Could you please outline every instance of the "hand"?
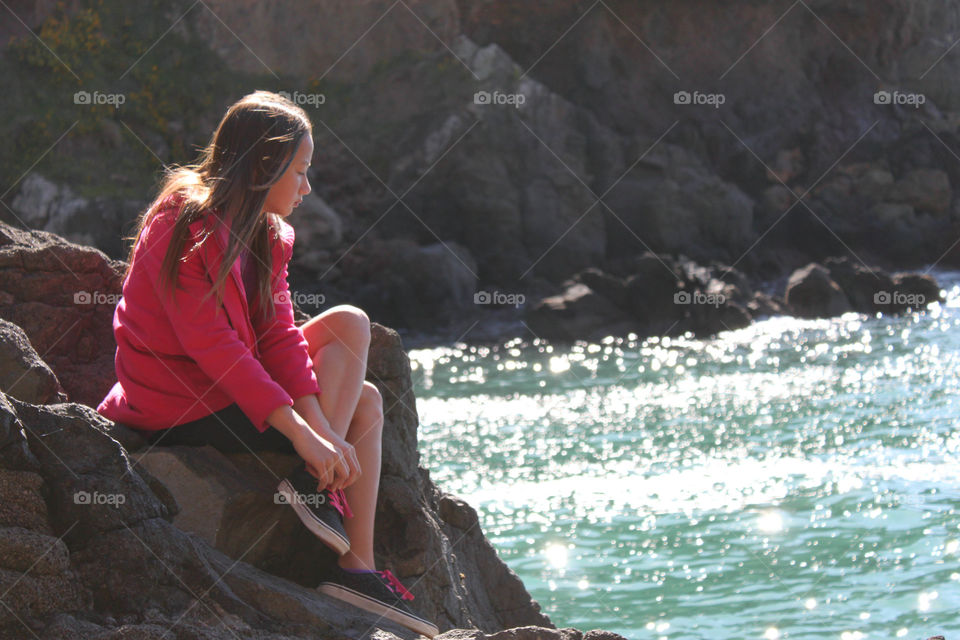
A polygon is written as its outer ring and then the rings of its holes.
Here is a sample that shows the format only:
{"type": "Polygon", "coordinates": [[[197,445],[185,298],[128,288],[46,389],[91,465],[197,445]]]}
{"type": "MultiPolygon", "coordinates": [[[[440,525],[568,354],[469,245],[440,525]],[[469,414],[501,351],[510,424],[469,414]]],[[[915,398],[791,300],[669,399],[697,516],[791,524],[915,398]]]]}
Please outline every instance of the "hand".
{"type": "Polygon", "coordinates": [[[343,454],[332,442],[322,437],[306,425],[290,439],[297,452],[305,462],[306,468],[319,482],[318,491],[334,483],[337,478],[349,477],[350,470],[343,454]]]}
{"type": "Polygon", "coordinates": [[[331,433],[324,436],[329,439],[342,455],[347,465],[347,472],[345,476],[338,476],[334,481],[334,485],[331,490],[343,489],[348,487],[358,480],[362,472],[355,450],[354,446],[335,434],[331,433]]]}

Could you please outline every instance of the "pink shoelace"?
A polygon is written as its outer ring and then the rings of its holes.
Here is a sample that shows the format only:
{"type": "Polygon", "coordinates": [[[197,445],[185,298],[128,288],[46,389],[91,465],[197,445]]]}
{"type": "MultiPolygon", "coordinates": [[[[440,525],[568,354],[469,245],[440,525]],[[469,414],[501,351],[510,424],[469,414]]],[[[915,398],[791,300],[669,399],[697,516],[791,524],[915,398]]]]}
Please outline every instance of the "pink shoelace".
{"type": "Polygon", "coordinates": [[[394,591],[399,594],[403,600],[413,600],[414,598],[413,594],[405,588],[401,582],[388,570],[384,570],[375,572],[383,577],[387,582],[389,587],[394,591]]]}
{"type": "Polygon", "coordinates": [[[336,508],[340,512],[343,517],[352,518],[353,514],[350,508],[344,493],[342,489],[338,489],[336,492],[328,490],[327,491],[330,497],[330,504],[336,508]]]}

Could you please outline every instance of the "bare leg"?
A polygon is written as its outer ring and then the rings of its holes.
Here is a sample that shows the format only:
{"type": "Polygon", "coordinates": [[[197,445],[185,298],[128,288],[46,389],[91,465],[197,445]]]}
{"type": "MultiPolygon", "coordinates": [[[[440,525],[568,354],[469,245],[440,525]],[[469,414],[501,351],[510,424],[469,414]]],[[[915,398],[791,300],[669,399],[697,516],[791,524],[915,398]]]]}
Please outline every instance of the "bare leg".
{"type": "Polygon", "coordinates": [[[369,319],[360,309],[347,305],[338,305],[302,324],[301,329],[308,344],[321,392],[318,397],[321,408],[335,433],[343,436],[347,431],[357,407],[366,372],[370,335],[369,319]]]}
{"type": "Polygon", "coordinates": [[[370,341],[369,319],[359,308],[341,304],[313,318],[300,327],[308,344],[321,392],[318,397],[321,409],[334,431],[354,446],[362,473],[358,480],[344,491],[354,516],[344,520],[344,527],[351,542],[351,550],[339,559],[339,565],[346,568],[375,570],[373,554],[373,531],[380,472],[383,413],[382,398],[374,385],[364,381],[370,341]]]}
{"type": "Polygon", "coordinates": [[[358,408],[345,439],[354,446],[362,472],[360,478],[344,491],[354,516],[344,520],[344,527],[351,542],[351,547],[347,554],[340,557],[339,564],[344,568],[376,570],[373,549],[373,534],[381,464],[381,446],[383,419],[382,397],[373,383],[365,382],[358,408]]]}

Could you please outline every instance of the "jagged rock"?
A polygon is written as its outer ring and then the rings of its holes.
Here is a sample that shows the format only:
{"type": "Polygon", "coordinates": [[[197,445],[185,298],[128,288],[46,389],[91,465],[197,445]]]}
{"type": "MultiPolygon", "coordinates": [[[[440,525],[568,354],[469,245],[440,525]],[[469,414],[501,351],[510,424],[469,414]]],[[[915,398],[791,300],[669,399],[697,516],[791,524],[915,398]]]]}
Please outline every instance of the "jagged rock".
{"type": "Polygon", "coordinates": [[[886,193],[885,199],[890,202],[908,204],[918,211],[927,211],[941,215],[949,209],[952,198],[952,192],[948,175],[944,170],[920,168],[910,171],[892,185],[886,193]]]}
{"type": "Polygon", "coordinates": [[[583,283],[573,283],[558,295],[545,298],[536,304],[527,314],[526,319],[533,332],[540,338],[556,341],[572,341],[580,339],[595,339],[604,335],[613,335],[617,332],[626,333],[630,331],[634,324],[625,312],[583,283]]]}
{"type": "Polygon", "coordinates": [[[862,313],[899,313],[909,308],[917,310],[932,302],[943,300],[943,295],[934,278],[928,274],[898,273],[891,276],[881,269],[867,267],[844,256],[826,259],[824,266],[813,263],[791,275],[787,286],[786,303],[793,313],[806,317],[830,317],[852,309],[862,313]]]}
{"type": "MultiPolygon", "coordinates": [[[[623,145],[618,136],[572,102],[560,97],[522,70],[494,43],[482,48],[464,37],[457,37],[450,48],[482,81],[458,84],[444,100],[442,116],[424,122],[419,113],[438,110],[435,100],[422,104],[421,112],[411,112],[408,121],[415,129],[406,135],[421,142],[399,145],[389,159],[391,185],[418,185],[376,227],[384,237],[411,235],[420,243],[450,238],[468,248],[481,266],[480,279],[514,287],[528,272],[559,283],[574,272],[599,262],[605,254],[606,222],[593,193],[612,183],[623,166],[623,145]],[[497,96],[510,96],[514,104],[499,103],[497,96]],[[475,95],[485,91],[489,101],[475,95]]],[[[387,210],[397,198],[387,193],[379,210],[387,210]]],[[[418,68],[417,80],[427,83],[435,81],[418,68]]],[[[408,85],[412,80],[406,75],[393,80],[408,85]]],[[[426,96],[413,98],[426,102],[426,96]]]]}
{"type": "Polygon", "coordinates": [[[853,310],[863,313],[872,313],[885,308],[877,301],[877,294],[892,291],[894,286],[892,278],[885,272],[879,269],[870,269],[846,256],[829,258],[824,261],[824,266],[828,269],[830,276],[837,284],[845,294],[853,310]]]}
{"type": "Polygon", "coordinates": [[[733,259],[748,247],[753,235],[753,200],[734,184],[725,181],[711,171],[692,153],[675,145],[660,143],[621,181],[613,188],[606,200],[617,217],[607,225],[610,255],[648,249],[664,253],[686,253],[698,259],[733,259]]]}
{"type": "MultiPolygon", "coordinates": [[[[298,461],[296,456],[264,452],[225,455],[209,447],[148,447],[140,434],[103,418],[89,407],[73,403],[35,405],[0,395],[4,433],[3,459],[22,439],[34,471],[0,470],[0,529],[9,534],[5,548],[11,566],[20,567],[42,541],[57,535],[65,545],[58,554],[49,555],[47,569],[76,571],[75,580],[100,615],[131,616],[138,623],[146,623],[145,614],[155,607],[168,625],[210,588],[209,603],[193,608],[204,618],[211,618],[210,610],[235,617],[239,626],[279,630],[268,618],[294,621],[327,632],[324,637],[357,637],[376,623],[312,591],[335,556],[302,526],[292,510],[275,499],[276,484],[298,461]],[[23,495],[23,487],[34,487],[34,492],[23,495]]],[[[381,487],[378,505],[375,554],[379,565],[391,568],[416,594],[415,608],[444,628],[471,627],[491,632],[522,625],[550,626],[550,622],[484,537],[475,510],[437,489],[418,465],[416,416],[409,361],[396,333],[374,323],[367,376],[380,387],[386,408],[381,487]]],[[[104,621],[61,618],[60,625],[89,629],[104,621]]],[[[60,611],[76,615],[79,606],[57,605],[41,614],[60,611]]]]}
{"type": "Polygon", "coordinates": [[[36,173],[30,173],[22,180],[19,190],[11,203],[11,208],[19,220],[30,228],[55,233],[74,243],[96,247],[111,256],[119,257],[124,250],[122,239],[125,224],[134,213],[146,207],[146,201],[130,200],[120,200],[104,197],[89,199],[76,195],[68,185],[60,185],[36,173]]]}
{"type": "MultiPolygon", "coordinates": [[[[928,304],[935,301],[942,302],[944,298],[942,291],[934,278],[928,274],[921,274],[906,272],[902,273],[896,273],[892,276],[894,291],[907,297],[902,303],[904,308],[922,309],[928,304]]],[[[896,299],[892,299],[893,305],[897,304],[896,299]]]]}
{"type": "Polygon", "coordinates": [[[540,300],[526,315],[531,328],[539,337],[567,342],[579,339],[598,339],[606,336],[638,333],[642,336],[691,333],[700,337],[747,326],[753,317],[747,305],[753,300],[750,285],[742,273],[719,263],[703,266],[682,255],[676,258],[647,252],[628,261],[610,262],[614,269],[632,274],[624,278],[595,268],[584,269],[565,283],[563,293],[540,300]]]}
{"type": "Polygon", "coordinates": [[[754,295],[753,299],[747,303],[747,310],[755,320],[765,317],[785,315],[786,311],[782,300],[771,296],[763,292],[757,291],[754,295]]]}
{"type": "Polygon", "coordinates": [[[94,406],[103,398],[115,379],[113,364],[116,348],[112,327],[113,311],[119,299],[123,263],[109,258],[99,250],[67,242],[55,234],[39,231],[22,231],[0,221],[0,317],[21,327],[32,345],[56,375],[71,400],[94,406]]]}
{"type": "Polygon", "coordinates": [[[433,243],[422,247],[401,237],[384,241],[374,241],[369,254],[349,257],[344,263],[351,265],[354,275],[375,279],[378,283],[355,292],[352,297],[356,304],[386,322],[412,328],[424,328],[436,326],[450,320],[456,312],[472,307],[477,286],[477,263],[470,250],[456,242],[433,243]]]}
{"type": "Polygon", "coordinates": [[[792,313],[801,317],[815,318],[836,316],[850,310],[850,304],[840,287],[830,276],[830,272],[823,266],[815,263],[811,263],[805,267],[796,271],[790,276],[785,295],[785,301],[792,313]]]}
{"type": "MultiPolygon", "coordinates": [[[[442,49],[444,43],[452,41],[459,29],[458,11],[454,0],[415,1],[409,9],[383,0],[348,6],[329,0],[314,0],[299,6],[297,11],[282,10],[281,6],[265,5],[254,0],[210,0],[210,11],[198,16],[193,26],[232,69],[259,74],[271,69],[293,76],[306,78],[321,73],[344,82],[354,82],[374,66],[391,60],[409,51],[426,52],[442,49]],[[363,40],[363,46],[354,46],[359,35],[370,29],[372,25],[377,25],[376,37],[363,40]],[[430,26],[426,29],[420,19],[430,26]]],[[[290,86],[287,91],[308,94],[307,87],[290,86]]],[[[307,110],[317,106],[304,101],[307,110]]]]}
{"type": "Polygon", "coordinates": [[[13,323],[0,319],[0,387],[8,394],[18,399],[36,404],[42,404],[52,402],[61,402],[67,399],[54,373],[34,350],[23,330],[13,323]]]}
{"type": "Polygon", "coordinates": [[[304,198],[302,203],[288,221],[295,226],[296,237],[292,262],[301,270],[312,270],[317,273],[329,265],[329,250],[337,246],[343,240],[343,222],[339,214],[313,191],[304,198]]]}

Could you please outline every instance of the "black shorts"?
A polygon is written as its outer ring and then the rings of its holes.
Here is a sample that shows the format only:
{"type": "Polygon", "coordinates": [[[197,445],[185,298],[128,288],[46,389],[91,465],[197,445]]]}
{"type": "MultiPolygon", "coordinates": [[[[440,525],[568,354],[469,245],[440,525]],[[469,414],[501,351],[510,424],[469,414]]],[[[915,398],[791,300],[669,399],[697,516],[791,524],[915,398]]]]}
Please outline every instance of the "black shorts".
{"type": "Polygon", "coordinates": [[[234,403],[222,409],[196,420],[153,432],[140,431],[151,445],[166,446],[180,445],[193,446],[209,445],[224,453],[240,453],[252,451],[271,451],[295,454],[297,453],[290,440],[275,428],[269,427],[261,434],[238,406],[234,403]]]}

